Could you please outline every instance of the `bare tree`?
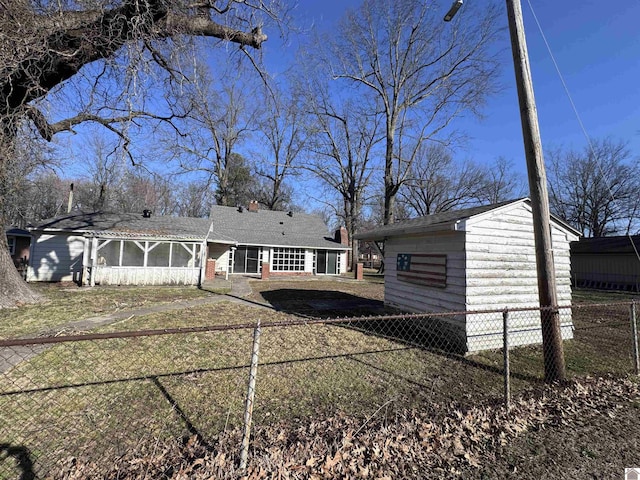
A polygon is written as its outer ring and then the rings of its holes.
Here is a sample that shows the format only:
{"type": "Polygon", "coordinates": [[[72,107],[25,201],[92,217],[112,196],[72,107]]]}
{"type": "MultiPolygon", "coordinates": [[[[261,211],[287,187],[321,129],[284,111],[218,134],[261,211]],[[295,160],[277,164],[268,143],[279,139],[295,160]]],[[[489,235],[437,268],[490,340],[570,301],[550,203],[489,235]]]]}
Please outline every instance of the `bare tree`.
{"type": "Polygon", "coordinates": [[[317,84],[315,89],[308,89],[307,106],[310,116],[307,147],[310,157],[304,167],[324,183],[329,192],[330,198],[337,196],[338,203],[329,202],[336,216],[344,221],[351,242],[351,267],[354,268],[358,258],[358,241],[353,237],[358,232],[367,188],[374,172],[375,148],[381,139],[377,115],[367,114],[370,110],[350,101],[340,104],[340,100],[330,96],[325,85],[317,84]]]}
{"type": "Polygon", "coordinates": [[[215,201],[214,195],[209,186],[206,182],[190,182],[181,186],[176,196],[176,214],[180,216],[201,218],[208,217],[211,207],[215,201]]]}
{"type": "Polygon", "coordinates": [[[399,201],[408,205],[414,216],[424,216],[454,209],[467,207],[477,202],[477,196],[484,183],[484,171],[477,165],[469,161],[455,162],[452,155],[445,147],[435,144],[420,149],[421,153],[412,164],[408,179],[399,191],[399,201]]]}
{"type": "MultiPolygon", "coordinates": [[[[113,80],[122,69],[126,82],[117,85],[125,92],[141,91],[130,71],[155,63],[164,68],[170,79],[179,76],[164,53],[176,44],[171,39],[193,36],[210,37],[258,49],[266,39],[261,27],[262,13],[271,14],[269,5],[260,0],[227,1],[224,6],[216,2],[189,2],[182,0],[95,0],[90,2],[37,0],[1,0],[0,5],[0,29],[3,33],[0,51],[0,199],[0,223],[4,225],[7,219],[7,206],[10,199],[9,163],[16,151],[16,139],[25,122],[31,122],[43,138],[50,140],[55,133],[72,130],[79,123],[93,121],[113,130],[126,141],[127,136],[113,125],[131,122],[138,114],[127,98],[113,95],[113,80]],[[68,102],[58,112],[71,112],[67,117],[53,121],[48,118],[44,101],[67,89],[74,89],[75,96],[66,96],[68,102]],[[112,88],[96,88],[101,81],[112,88]],[[104,62],[117,57],[119,62],[104,62]]],[[[0,307],[39,300],[38,296],[22,282],[11,261],[5,236],[0,236],[0,307]]]]}
{"type": "Polygon", "coordinates": [[[553,212],[573,225],[587,237],[597,237],[623,233],[627,234],[636,232],[639,225],[637,213],[640,209],[640,165],[637,158],[632,159],[627,143],[606,138],[598,140],[592,140],[591,147],[586,147],[582,151],[558,149],[546,152],[549,168],[549,181],[550,203],[553,212]]]}
{"type": "Polygon", "coordinates": [[[59,189],[60,185],[53,185],[54,181],[59,183],[55,170],[57,162],[48,146],[39,138],[34,138],[31,131],[27,132],[22,131],[20,142],[16,144],[13,155],[5,159],[4,183],[0,188],[7,196],[4,215],[4,226],[15,226],[24,227],[34,219],[45,218],[39,215],[51,208],[53,190],[59,189]],[[50,206],[44,207],[43,203],[50,206]]]}
{"type": "Polygon", "coordinates": [[[437,143],[420,149],[420,154],[413,163],[406,181],[398,193],[398,203],[403,204],[412,216],[422,216],[488,203],[496,203],[510,199],[516,190],[516,178],[507,161],[499,158],[491,165],[480,165],[470,160],[456,161],[449,150],[437,143]]]}
{"type": "Polygon", "coordinates": [[[242,78],[249,76],[242,69],[226,73],[227,82],[216,90],[211,75],[203,67],[199,66],[196,73],[200,81],[180,90],[184,110],[188,112],[184,120],[178,123],[180,127],[170,140],[174,155],[179,160],[179,172],[198,174],[199,181],[207,182],[210,187],[215,189],[217,204],[227,206],[235,206],[239,196],[245,196],[245,192],[241,192],[240,188],[249,188],[250,175],[244,171],[251,168],[237,150],[250,136],[254,129],[258,128],[258,115],[259,102],[255,102],[250,92],[253,88],[242,78]]]}
{"type": "Polygon", "coordinates": [[[526,196],[526,180],[520,179],[514,171],[512,162],[503,157],[498,157],[485,171],[485,184],[478,194],[478,199],[481,203],[492,204],[515,198],[526,196]]]}
{"type": "Polygon", "coordinates": [[[295,163],[305,145],[305,134],[303,122],[304,115],[296,95],[286,91],[280,86],[270,84],[265,90],[264,108],[258,130],[258,142],[265,147],[260,152],[256,152],[257,163],[254,168],[257,176],[258,189],[255,199],[269,210],[283,210],[291,207],[292,188],[286,182],[288,178],[295,174],[295,163]]]}
{"type": "Polygon", "coordinates": [[[417,0],[365,0],[360,8],[347,14],[335,34],[335,40],[326,39],[330,53],[324,60],[332,68],[334,77],[346,80],[377,97],[384,121],[385,152],[384,157],[384,224],[393,222],[394,201],[397,193],[404,182],[417,151],[426,140],[440,136],[443,142],[451,140],[451,131],[446,130],[454,118],[467,112],[477,113],[488,95],[495,90],[498,62],[491,49],[500,29],[498,12],[493,4],[487,5],[483,2],[472,2],[464,8],[477,8],[465,16],[464,22],[459,21],[460,16],[450,23],[443,22],[442,17],[447,7],[417,0]],[[399,148],[404,143],[404,152],[399,148]]]}

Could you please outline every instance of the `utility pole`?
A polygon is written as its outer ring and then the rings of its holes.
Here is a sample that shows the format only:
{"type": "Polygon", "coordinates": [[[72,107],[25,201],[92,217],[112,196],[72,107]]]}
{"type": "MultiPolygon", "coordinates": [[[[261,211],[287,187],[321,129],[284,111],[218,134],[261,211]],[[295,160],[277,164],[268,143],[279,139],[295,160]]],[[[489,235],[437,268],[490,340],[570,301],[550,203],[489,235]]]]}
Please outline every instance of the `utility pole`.
{"type": "MultiPolygon", "coordinates": [[[[538,285],[539,299],[541,309],[541,326],[542,334],[545,378],[547,382],[564,381],[566,377],[564,354],[561,333],[551,238],[551,232],[547,185],[536,107],[533,89],[520,0],[506,0],[510,35],[519,102],[532,209],[538,285]]],[[[462,5],[462,0],[456,0],[443,20],[450,21],[462,5]]]]}
{"type": "Polygon", "coordinates": [[[506,0],[513,59],[517,86],[532,208],[538,282],[539,301],[542,308],[541,315],[545,379],[548,382],[565,380],[565,364],[559,317],[555,276],[551,239],[550,215],[548,199],[547,183],[540,136],[536,106],[533,89],[520,0],[506,0]]]}

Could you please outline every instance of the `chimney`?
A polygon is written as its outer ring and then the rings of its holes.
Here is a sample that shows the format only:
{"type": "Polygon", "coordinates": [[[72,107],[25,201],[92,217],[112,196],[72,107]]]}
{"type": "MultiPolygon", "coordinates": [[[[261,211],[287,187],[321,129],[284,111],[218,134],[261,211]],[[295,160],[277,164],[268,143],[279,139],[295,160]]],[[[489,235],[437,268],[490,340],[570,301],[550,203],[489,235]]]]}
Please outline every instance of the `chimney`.
{"type": "Polygon", "coordinates": [[[348,246],[349,244],[348,235],[347,231],[345,227],[341,226],[340,228],[336,230],[335,235],[335,241],[336,241],[343,245],[348,246]]]}
{"type": "Polygon", "coordinates": [[[143,210],[143,217],[146,218],[150,218],[152,214],[152,211],[148,209],[144,209],[146,210],[143,210]]]}
{"type": "Polygon", "coordinates": [[[71,182],[69,191],[68,204],[67,213],[70,213],[72,209],[73,205],[74,193],[73,194],[74,184],[72,183],[71,182]]]}
{"type": "Polygon", "coordinates": [[[252,200],[249,204],[248,209],[249,212],[257,212],[259,208],[258,202],[256,200],[252,200]]]}

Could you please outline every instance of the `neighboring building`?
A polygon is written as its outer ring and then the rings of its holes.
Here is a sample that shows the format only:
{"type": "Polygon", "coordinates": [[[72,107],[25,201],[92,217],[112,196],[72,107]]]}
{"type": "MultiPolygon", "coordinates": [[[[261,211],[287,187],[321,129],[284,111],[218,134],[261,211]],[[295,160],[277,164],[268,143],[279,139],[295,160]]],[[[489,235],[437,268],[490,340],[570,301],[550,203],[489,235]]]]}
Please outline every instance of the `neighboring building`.
{"type": "Polygon", "coordinates": [[[328,238],[326,226],[319,217],[304,214],[256,210],[257,205],[252,204],[252,208],[213,207],[211,219],[155,216],[150,212],[122,214],[98,212],[89,213],[75,212],[48,220],[30,229],[33,237],[27,281],[71,281],[84,284],[154,285],[163,284],[199,284],[206,278],[213,278],[216,272],[225,274],[242,273],[262,274],[264,278],[270,274],[340,274],[344,268],[346,246],[333,238],[328,238]]]}
{"type": "Polygon", "coordinates": [[[589,238],[584,238],[571,243],[571,256],[572,278],[575,286],[580,287],[640,292],[640,235],[624,236],[589,238]]]}
{"type": "MultiPolygon", "coordinates": [[[[539,307],[532,213],[529,199],[521,199],[497,204],[441,213],[387,225],[372,231],[356,235],[357,239],[384,243],[385,277],[385,304],[411,312],[468,312],[509,308],[539,307]]],[[[471,352],[502,346],[502,314],[465,313],[443,319],[450,334],[458,337],[462,349],[471,352]]],[[[577,240],[580,233],[555,217],[551,221],[559,305],[571,304],[569,242],[577,240]]],[[[510,344],[517,345],[541,342],[540,315],[536,311],[512,317],[510,344]]],[[[563,339],[572,338],[571,312],[564,310],[561,318],[563,339]]]]}
{"type": "Polygon", "coordinates": [[[31,238],[31,234],[26,230],[15,228],[13,228],[6,231],[6,235],[10,254],[14,264],[23,277],[26,275],[27,267],[29,259],[29,254],[31,238]]]}

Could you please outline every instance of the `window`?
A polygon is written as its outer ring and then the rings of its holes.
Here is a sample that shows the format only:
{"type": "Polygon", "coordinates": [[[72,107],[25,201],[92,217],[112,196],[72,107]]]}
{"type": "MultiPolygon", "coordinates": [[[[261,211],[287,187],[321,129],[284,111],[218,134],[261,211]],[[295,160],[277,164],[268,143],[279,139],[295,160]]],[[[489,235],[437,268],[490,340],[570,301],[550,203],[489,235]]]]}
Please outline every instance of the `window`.
{"type": "Polygon", "coordinates": [[[317,274],[335,275],[340,273],[340,254],[338,251],[320,250],[316,250],[315,269],[317,274]]]}
{"type": "Polygon", "coordinates": [[[287,272],[285,271],[302,272],[305,270],[305,250],[298,248],[274,248],[272,262],[272,271],[287,272]]]}
{"type": "Polygon", "coordinates": [[[138,241],[116,240],[100,240],[98,245],[97,262],[98,266],[123,267],[200,267],[200,261],[201,245],[196,243],[138,241]]]}
{"type": "Polygon", "coordinates": [[[7,237],[10,255],[12,255],[12,257],[15,253],[16,245],[16,238],[11,236],[12,237],[7,237]]]}

